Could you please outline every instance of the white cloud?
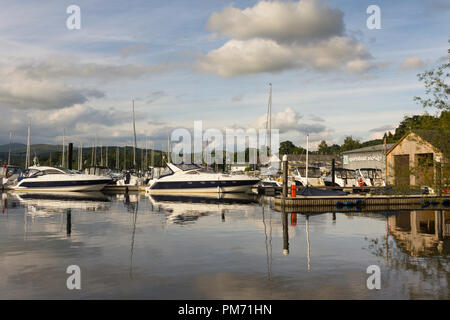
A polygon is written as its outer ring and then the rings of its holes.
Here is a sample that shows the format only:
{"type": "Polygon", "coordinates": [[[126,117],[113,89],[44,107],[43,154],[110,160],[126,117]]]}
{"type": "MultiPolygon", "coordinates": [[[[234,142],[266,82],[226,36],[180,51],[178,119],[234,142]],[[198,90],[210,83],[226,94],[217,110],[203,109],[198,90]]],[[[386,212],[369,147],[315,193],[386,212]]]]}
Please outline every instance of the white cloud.
{"type": "Polygon", "coordinates": [[[361,73],[375,66],[369,61],[370,55],[365,49],[364,46],[346,37],[335,37],[328,40],[317,43],[313,43],[305,45],[290,45],[280,44],[272,40],[262,39],[259,38],[247,40],[230,40],[221,47],[212,51],[201,57],[197,64],[197,69],[202,72],[212,72],[224,77],[265,72],[278,72],[290,69],[306,67],[322,71],[343,70],[352,73],[361,73]]]}
{"type": "Polygon", "coordinates": [[[326,39],[332,36],[342,35],[344,30],[343,16],[343,12],[338,9],[329,8],[330,6],[320,1],[308,0],[303,0],[298,2],[288,1],[284,2],[276,1],[260,1],[253,7],[242,10],[232,7],[228,7],[219,12],[213,13],[210,18],[207,24],[208,29],[222,35],[237,39],[265,38],[275,40],[281,42],[288,42],[309,40],[326,39]]]}
{"type": "Polygon", "coordinates": [[[66,107],[86,102],[90,97],[99,98],[104,96],[103,92],[97,90],[83,89],[78,89],[67,86],[57,81],[45,80],[35,80],[27,78],[20,74],[11,75],[0,83],[0,107],[12,107],[20,109],[30,109],[34,108],[43,109],[53,109],[66,107]]]}
{"type": "Polygon", "coordinates": [[[399,68],[402,70],[408,70],[419,69],[425,66],[425,63],[420,59],[416,56],[408,58],[405,58],[399,68]]]}
{"type": "Polygon", "coordinates": [[[220,47],[200,56],[195,68],[201,72],[210,72],[225,77],[266,72],[280,72],[285,70],[301,68],[308,68],[325,72],[332,71],[344,71],[350,73],[362,73],[377,66],[369,60],[373,57],[361,43],[344,35],[343,13],[338,9],[333,9],[321,1],[303,0],[298,2],[261,1],[253,7],[242,10],[233,7],[229,7],[218,13],[214,13],[209,19],[207,27],[211,30],[232,38],[220,47]]]}

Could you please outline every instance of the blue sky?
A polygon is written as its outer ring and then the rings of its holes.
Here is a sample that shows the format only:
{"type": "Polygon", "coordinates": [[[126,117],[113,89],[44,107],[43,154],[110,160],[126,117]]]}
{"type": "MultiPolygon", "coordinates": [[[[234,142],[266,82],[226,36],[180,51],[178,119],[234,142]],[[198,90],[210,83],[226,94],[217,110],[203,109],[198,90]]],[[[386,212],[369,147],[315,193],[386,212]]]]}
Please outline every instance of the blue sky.
{"type": "Polygon", "coordinates": [[[363,140],[379,137],[387,130],[395,128],[404,115],[422,113],[424,109],[413,101],[413,96],[424,94],[423,86],[417,79],[416,74],[447,60],[450,13],[448,2],[439,0],[417,1],[275,1],[260,3],[256,1],[197,1],[2,1],[0,30],[0,143],[7,143],[11,129],[17,142],[26,142],[26,122],[32,120],[32,143],[60,143],[64,127],[70,141],[90,145],[97,133],[100,144],[132,144],[131,97],[135,99],[137,119],[138,143],[142,146],[147,137],[157,146],[165,147],[167,132],[178,127],[192,128],[194,120],[203,120],[204,127],[262,127],[267,106],[269,83],[273,83],[273,127],[280,128],[281,140],[288,139],[299,145],[304,145],[307,132],[314,146],[323,139],[329,143],[342,143],[345,136],[352,135],[363,140]],[[81,30],[66,29],[67,8],[71,3],[81,7],[81,30]],[[368,30],[366,8],[373,3],[381,8],[381,30],[368,30]]]}

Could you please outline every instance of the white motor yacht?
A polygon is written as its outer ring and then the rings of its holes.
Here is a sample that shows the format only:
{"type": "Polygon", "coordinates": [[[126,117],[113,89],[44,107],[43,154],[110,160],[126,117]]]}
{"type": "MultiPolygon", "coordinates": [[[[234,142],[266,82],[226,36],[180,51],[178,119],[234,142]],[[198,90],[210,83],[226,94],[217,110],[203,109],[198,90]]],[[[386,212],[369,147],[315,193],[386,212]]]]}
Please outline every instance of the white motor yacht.
{"type": "Polygon", "coordinates": [[[250,191],[253,185],[257,184],[260,180],[259,178],[247,176],[242,174],[237,174],[233,175],[222,173],[209,172],[197,165],[193,164],[176,164],[168,163],[166,168],[161,172],[159,177],[150,180],[145,190],[149,193],[191,193],[195,192],[206,193],[237,192],[245,192],[250,191]]]}
{"type": "Polygon", "coordinates": [[[112,179],[107,176],[98,176],[94,175],[80,174],[65,168],[60,167],[40,166],[31,166],[26,172],[17,179],[17,183],[10,187],[14,190],[41,191],[39,192],[56,191],[98,191],[104,188],[106,184],[110,183],[112,179]]]}

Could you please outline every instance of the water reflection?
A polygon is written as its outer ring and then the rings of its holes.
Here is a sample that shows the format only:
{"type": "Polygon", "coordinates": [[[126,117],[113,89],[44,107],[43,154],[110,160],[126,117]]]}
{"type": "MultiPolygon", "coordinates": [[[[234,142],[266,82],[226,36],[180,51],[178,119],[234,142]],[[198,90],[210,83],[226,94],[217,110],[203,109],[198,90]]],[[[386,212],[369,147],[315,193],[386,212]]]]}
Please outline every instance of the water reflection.
{"type": "Polygon", "coordinates": [[[99,194],[2,194],[2,214],[0,218],[0,268],[3,272],[0,282],[0,297],[17,297],[74,298],[73,294],[65,289],[65,275],[63,267],[73,263],[81,266],[88,276],[84,281],[82,296],[88,298],[202,298],[218,299],[229,298],[265,299],[366,298],[421,298],[448,297],[448,261],[450,221],[449,210],[425,210],[385,213],[363,212],[294,213],[273,211],[273,198],[236,195],[197,195],[169,196],[134,194],[109,195],[99,194]],[[383,273],[383,294],[367,290],[365,269],[372,264],[382,265],[383,273]]]}
{"type": "Polygon", "coordinates": [[[388,218],[388,224],[390,233],[395,239],[400,248],[413,257],[420,257],[434,255],[448,255],[450,246],[450,211],[442,210],[425,210],[421,211],[402,212],[388,218]]]}

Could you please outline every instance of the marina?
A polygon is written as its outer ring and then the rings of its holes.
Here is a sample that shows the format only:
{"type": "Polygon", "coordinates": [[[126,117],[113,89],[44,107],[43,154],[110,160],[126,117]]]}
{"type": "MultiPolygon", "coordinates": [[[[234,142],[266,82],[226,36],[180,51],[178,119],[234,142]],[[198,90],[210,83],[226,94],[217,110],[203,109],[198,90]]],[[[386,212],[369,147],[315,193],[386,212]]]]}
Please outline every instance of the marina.
{"type": "Polygon", "coordinates": [[[370,211],[325,210],[309,213],[286,213],[275,211],[275,198],[233,194],[226,194],[218,198],[210,194],[174,196],[136,194],[84,193],[52,193],[48,194],[8,192],[1,195],[0,233],[0,267],[3,271],[0,280],[0,295],[2,299],[26,298],[31,299],[94,299],[99,298],[122,299],[353,299],[448,299],[450,294],[447,278],[450,271],[448,261],[450,234],[450,211],[436,208],[380,212],[370,211]],[[382,290],[366,290],[366,267],[373,264],[379,265],[382,271],[382,290]],[[82,271],[81,290],[66,290],[66,267],[72,264],[79,265],[82,271]]]}
{"type": "MultiPolygon", "coordinates": [[[[450,300],[450,40],[443,30],[448,30],[450,7],[441,0],[368,3],[357,1],[303,0],[205,1],[81,1],[77,3],[8,1],[0,30],[0,300],[112,300],[113,308],[98,305],[103,317],[119,308],[118,300],[156,300],[141,305],[152,314],[162,314],[166,319],[283,318],[281,312],[300,315],[301,300],[316,300],[450,300]]],[[[413,308],[395,308],[403,314],[413,308]]],[[[93,314],[78,307],[69,309],[93,314]]]]}

